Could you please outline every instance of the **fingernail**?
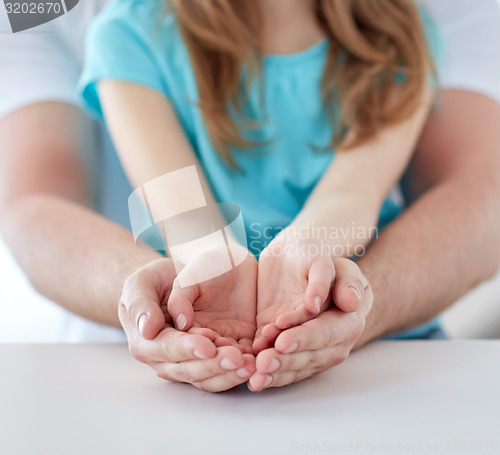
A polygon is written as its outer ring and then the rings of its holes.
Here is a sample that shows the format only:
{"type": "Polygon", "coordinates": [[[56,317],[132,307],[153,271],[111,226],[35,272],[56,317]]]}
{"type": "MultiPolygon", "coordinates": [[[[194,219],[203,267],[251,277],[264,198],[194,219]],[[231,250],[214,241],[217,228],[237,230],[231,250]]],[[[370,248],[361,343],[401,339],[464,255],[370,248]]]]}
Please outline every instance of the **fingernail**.
{"type": "Polygon", "coordinates": [[[194,350],[193,353],[198,359],[205,360],[209,358],[209,357],[197,350],[194,350]]]}
{"type": "Polygon", "coordinates": [[[267,375],[267,376],[266,380],[264,384],[264,388],[269,386],[270,385],[272,381],[272,377],[271,375],[267,375]]]}
{"type": "Polygon", "coordinates": [[[318,313],[320,312],[321,306],[321,300],[320,296],[316,296],[314,300],[316,311],[318,313]]]}
{"type": "Polygon", "coordinates": [[[298,343],[296,342],[294,342],[283,352],[287,354],[290,353],[291,353],[297,350],[298,347],[298,343]]]}
{"type": "Polygon", "coordinates": [[[237,376],[241,378],[247,378],[251,376],[251,373],[245,368],[239,368],[236,372],[237,376]]]}
{"type": "Polygon", "coordinates": [[[234,370],[238,368],[239,367],[230,360],[226,358],[223,358],[220,363],[220,365],[223,369],[228,370],[234,370]]]}
{"type": "Polygon", "coordinates": [[[271,373],[277,371],[281,365],[279,360],[276,358],[274,358],[271,363],[266,372],[271,373]]]}
{"type": "Polygon", "coordinates": [[[177,316],[176,321],[176,326],[178,330],[183,330],[187,323],[187,317],[182,313],[181,313],[177,316]]]}
{"type": "Polygon", "coordinates": [[[145,323],[146,322],[148,318],[148,314],[145,313],[141,315],[138,321],[138,329],[142,336],[142,334],[145,323]]]}
{"type": "Polygon", "coordinates": [[[357,296],[359,301],[361,302],[361,294],[359,290],[355,287],[351,285],[349,285],[348,288],[353,290],[357,296]]]}

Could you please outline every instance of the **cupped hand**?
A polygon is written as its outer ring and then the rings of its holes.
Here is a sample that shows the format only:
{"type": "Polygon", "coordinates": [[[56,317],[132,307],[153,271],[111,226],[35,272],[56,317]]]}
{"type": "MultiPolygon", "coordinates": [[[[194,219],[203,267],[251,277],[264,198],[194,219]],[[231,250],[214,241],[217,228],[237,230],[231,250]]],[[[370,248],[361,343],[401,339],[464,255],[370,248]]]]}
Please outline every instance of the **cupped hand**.
{"type": "Polygon", "coordinates": [[[333,259],[337,277],[333,285],[332,295],[336,305],[322,313],[315,318],[295,327],[282,331],[278,336],[273,346],[259,352],[256,358],[256,371],[248,382],[249,389],[253,391],[259,391],[269,387],[278,387],[290,384],[314,375],[343,362],[347,357],[364,330],[366,318],[370,311],[373,303],[373,295],[370,285],[358,267],[353,261],[346,259],[333,259]],[[348,312],[343,311],[338,307],[355,305],[357,300],[358,309],[354,312],[348,312]]]}
{"type": "Polygon", "coordinates": [[[246,381],[255,370],[255,360],[253,355],[244,353],[249,347],[255,328],[255,290],[252,304],[246,303],[251,301],[252,287],[255,289],[256,273],[256,264],[249,260],[244,262],[240,276],[238,270],[234,270],[227,277],[219,277],[220,287],[211,283],[200,284],[197,294],[193,294],[191,288],[189,296],[196,296],[195,305],[197,309],[193,327],[186,331],[180,331],[173,327],[172,318],[168,311],[168,301],[172,294],[172,286],[175,276],[175,271],[172,261],[168,259],[160,259],[143,267],[130,276],[125,283],[119,307],[119,317],[128,339],[130,351],[136,359],[152,367],[161,378],[173,381],[190,383],[200,389],[215,392],[226,390],[246,381]],[[247,306],[230,305],[232,297],[238,298],[245,287],[251,298],[242,300],[247,306]],[[235,281],[248,275],[253,281],[253,286],[239,286],[235,281]],[[237,324],[219,334],[213,328],[229,327],[233,320],[240,320],[237,324]],[[211,296],[215,298],[213,304],[204,304],[211,296]],[[216,318],[220,316],[225,321],[221,326],[216,318]],[[208,315],[202,314],[206,308],[208,315]],[[232,306],[233,310],[224,311],[232,306]]]}
{"type": "MultiPolygon", "coordinates": [[[[281,330],[272,346],[259,353],[256,358],[248,353],[255,328],[257,263],[250,254],[238,267],[207,282],[202,282],[188,287],[171,289],[176,274],[171,260],[165,259],[154,261],[133,274],[125,284],[119,310],[119,316],[128,338],[130,350],[136,359],[151,366],[164,379],[190,383],[200,389],[215,392],[229,389],[244,382],[250,377],[249,388],[255,391],[268,387],[278,387],[310,376],[339,363],[346,357],[362,330],[373,299],[370,287],[354,262],[346,259],[334,259],[333,264],[336,275],[331,294],[337,306],[298,326],[281,330]],[[173,328],[172,316],[180,321],[183,331],[173,328]],[[339,309],[359,306],[359,310],[354,313],[346,313],[339,309]],[[186,321],[179,320],[180,313],[186,315],[186,321]]],[[[290,306],[281,307],[278,299],[275,308],[267,311],[269,317],[290,312],[290,306]]],[[[197,269],[185,268],[185,274],[197,269]]],[[[297,310],[302,303],[292,308],[291,313],[297,310]]],[[[276,277],[275,285],[283,281],[276,277]]]]}
{"type": "MultiPolygon", "coordinates": [[[[262,252],[259,260],[258,291],[257,331],[253,346],[254,352],[257,353],[274,345],[275,340],[282,331],[291,327],[296,326],[312,319],[327,309],[332,305],[332,287],[335,281],[336,273],[334,262],[326,245],[320,242],[308,239],[294,238],[289,239],[286,235],[279,235],[262,252]]],[[[336,302],[338,308],[346,312],[355,312],[359,305],[358,289],[362,286],[358,283],[358,287],[353,287],[351,293],[346,294],[343,300],[336,302]]]]}
{"type": "Polygon", "coordinates": [[[245,352],[252,353],[251,346],[256,328],[257,260],[245,248],[232,246],[232,254],[238,248],[239,264],[228,269],[221,265],[226,263],[228,253],[226,248],[209,250],[203,253],[188,264],[180,273],[174,282],[173,289],[168,300],[168,312],[175,322],[177,329],[184,331],[195,329],[209,329],[215,337],[216,345],[233,345],[238,346],[245,352]],[[203,280],[208,275],[216,275],[209,279],[203,280]],[[181,287],[185,282],[194,284],[181,287]]]}

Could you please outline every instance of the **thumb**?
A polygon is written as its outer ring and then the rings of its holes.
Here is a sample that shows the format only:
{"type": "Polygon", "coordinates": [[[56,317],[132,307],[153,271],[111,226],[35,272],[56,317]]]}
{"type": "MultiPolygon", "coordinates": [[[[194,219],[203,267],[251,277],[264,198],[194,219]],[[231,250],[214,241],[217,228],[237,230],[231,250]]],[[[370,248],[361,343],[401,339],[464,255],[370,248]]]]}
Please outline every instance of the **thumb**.
{"type": "Polygon", "coordinates": [[[120,302],[119,309],[119,315],[120,321],[127,335],[130,335],[134,330],[138,330],[144,339],[152,341],[164,327],[165,323],[165,317],[163,312],[160,307],[159,302],[154,298],[145,295],[124,293],[120,302]]]}
{"type": "Polygon", "coordinates": [[[365,298],[365,289],[368,284],[366,279],[357,265],[352,260],[343,258],[337,258],[335,264],[337,275],[333,288],[332,293],[333,300],[336,306],[341,310],[345,312],[356,312],[365,298]]]}
{"type": "Polygon", "coordinates": [[[168,312],[172,318],[177,329],[181,331],[188,331],[193,325],[194,313],[193,306],[195,301],[199,295],[199,285],[197,284],[186,287],[181,287],[178,279],[175,279],[173,289],[169,297],[167,305],[168,312]]]}
{"type": "Polygon", "coordinates": [[[311,265],[308,274],[308,283],[305,294],[305,305],[308,312],[314,315],[316,315],[327,309],[331,305],[330,297],[330,293],[335,277],[335,268],[332,259],[327,256],[322,256],[315,259],[311,265]]]}

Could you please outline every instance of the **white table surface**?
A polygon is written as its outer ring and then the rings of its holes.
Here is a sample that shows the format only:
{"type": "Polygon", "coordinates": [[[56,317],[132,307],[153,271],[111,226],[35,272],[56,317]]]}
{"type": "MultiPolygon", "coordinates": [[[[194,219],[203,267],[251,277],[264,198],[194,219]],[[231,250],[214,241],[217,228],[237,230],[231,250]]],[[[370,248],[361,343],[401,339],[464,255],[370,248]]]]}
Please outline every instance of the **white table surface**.
{"type": "Polygon", "coordinates": [[[165,382],[156,377],[152,370],[131,358],[125,345],[0,345],[0,454],[5,455],[176,454],[269,454],[316,453],[376,454],[383,453],[414,454],[430,453],[463,454],[500,453],[500,341],[435,341],[377,342],[355,353],[342,365],[306,381],[284,388],[252,393],[243,386],[224,393],[214,394],[199,391],[188,385],[165,382]]]}

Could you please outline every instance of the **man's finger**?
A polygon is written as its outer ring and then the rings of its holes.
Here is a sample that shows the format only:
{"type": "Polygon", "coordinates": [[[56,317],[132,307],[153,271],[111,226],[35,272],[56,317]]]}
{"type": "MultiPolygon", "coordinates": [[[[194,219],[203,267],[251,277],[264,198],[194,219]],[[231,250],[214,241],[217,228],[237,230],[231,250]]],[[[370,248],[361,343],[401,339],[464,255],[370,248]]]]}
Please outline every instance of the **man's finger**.
{"type": "Polygon", "coordinates": [[[137,291],[132,293],[123,293],[119,306],[119,319],[128,337],[132,335],[137,330],[143,338],[147,340],[153,340],[164,327],[165,323],[165,317],[163,312],[160,307],[157,297],[148,297],[147,292],[143,295],[138,295],[137,291]]]}
{"type": "Polygon", "coordinates": [[[186,334],[171,327],[165,329],[153,340],[146,340],[139,336],[133,338],[129,338],[129,347],[132,354],[136,359],[144,363],[149,364],[156,362],[164,362],[171,363],[182,362],[190,360],[209,359],[215,357],[217,353],[217,349],[213,342],[208,338],[200,335],[186,334]]]}
{"type": "Polygon", "coordinates": [[[365,294],[366,290],[370,285],[356,264],[351,260],[343,258],[335,259],[335,266],[337,275],[332,291],[332,297],[336,306],[343,311],[348,312],[353,312],[357,311],[361,303],[365,298],[365,294]]]}
{"type": "Polygon", "coordinates": [[[254,359],[252,355],[246,354],[245,357],[245,362],[244,366],[237,370],[224,373],[199,382],[193,383],[194,386],[202,390],[213,392],[219,392],[228,390],[247,381],[255,371],[254,359]]]}
{"type": "MultiPolygon", "coordinates": [[[[245,357],[239,350],[234,347],[229,347],[225,346],[217,349],[217,354],[214,358],[205,360],[195,360],[183,361],[176,363],[164,363],[155,367],[160,376],[165,379],[193,384],[197,382],[205,381],[216,376],[224,375],[229,372],[235,372],[240,369],[245,367],[246,363],[245,357]]],[[[252,372],[256,369],[254,367],[252,372]]]]}
{"type": "Polygon", "coordinates": [[[336,344],[337,340],[344,340],[346,337],[351,338],[360,333],[361,318],[357,313],[346,313],[334,307],[321,314],[315,318],[300,325],[286,330],[279,335],[275,343],[275,348],[282,353],[288,354],[294,352],[324,349],[329,346],[336,344]]]}
{"type": "Polygon", "coordinates": [[[162,300],[163,296],[167,296],[170,291],[172,276],[172,264],[164,259],[159,259],[147,265],[130,276],[126,281],[124,285],[119,307],[119,317],[128,337],[134,336],[135,330],[138,330],[144,338],[150,340],[156,337],[160,331],[164,328],[165,320],[165,316],[161,307],[167,303],[162,300]]]}
{"type": "Polygon", "coordinates": [[[274,374],[289,371],[305,370],[309,369],[316,368],[322,365],[334,366],[343,362],[347,356],[348,351],[345,345],[338,344],[321,350],[311,351],[302,351],[290,354],[282,354],[277,350],[272,348],[261,352],[256,359],[256,371],[265,374],[274,374]]]}
{"type": "Polygon", "coordinates": [[[252,376],[248,382],[248,387],[250,391],[257,392],[261,391],[264,389],[274,387],[280,387],[294,383],[312,376],[324,370],[316,368],[312,368],[310,369],[284,372],[273,375],[265,374],[257,372],[252,376]]]}
{"type": "Polygon", "coordinates": [[[252,345],[252,349],[255,354],[257,354],[263,350],[269,348],[273,346],[277,336],[281,331],[276,327],[274,323],[272,323],[257,329],[254,340],[252,345]]]}

